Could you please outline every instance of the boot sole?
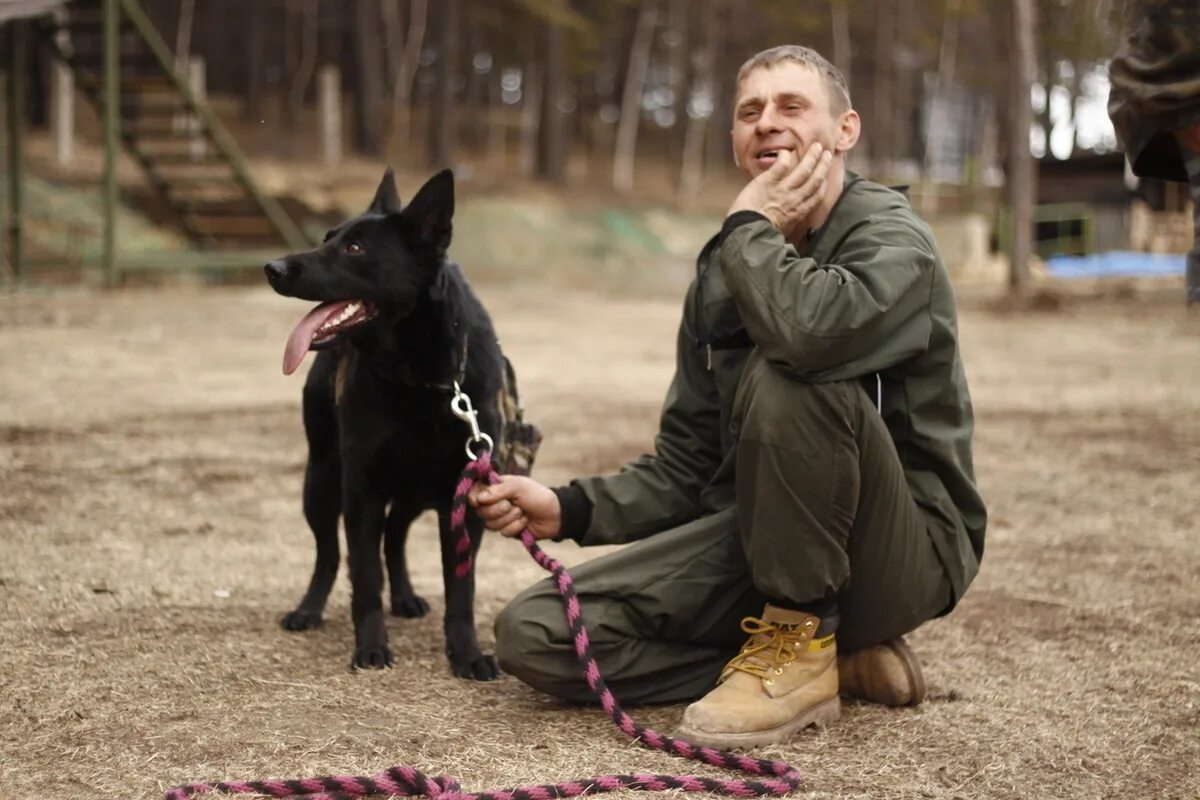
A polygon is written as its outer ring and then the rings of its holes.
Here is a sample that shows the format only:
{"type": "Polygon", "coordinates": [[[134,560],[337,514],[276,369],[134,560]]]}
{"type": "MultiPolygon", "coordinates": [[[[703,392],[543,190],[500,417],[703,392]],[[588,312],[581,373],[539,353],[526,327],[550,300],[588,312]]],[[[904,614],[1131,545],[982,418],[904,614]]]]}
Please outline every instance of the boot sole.
{"type": "Polygon", "coordinates": [[[674,735],[700,746],[727,749],[742,749],[785,742],[802,730],[810,726],[823,727],[840,719],[840,698],[836,696],[818,704],[784,725],[761,731],[722,734],[693,731],[680,727],[674,735]]]}
{"type": "Polygon", "coordinates": [[[912,688],[912,695],[909,701],[904,705],[915,706],[921,703],[926,697],[927,688],[920,663],[911,649],[901,638],[888,642],[888,646],[894,651],[902,663],[912,688]]]}

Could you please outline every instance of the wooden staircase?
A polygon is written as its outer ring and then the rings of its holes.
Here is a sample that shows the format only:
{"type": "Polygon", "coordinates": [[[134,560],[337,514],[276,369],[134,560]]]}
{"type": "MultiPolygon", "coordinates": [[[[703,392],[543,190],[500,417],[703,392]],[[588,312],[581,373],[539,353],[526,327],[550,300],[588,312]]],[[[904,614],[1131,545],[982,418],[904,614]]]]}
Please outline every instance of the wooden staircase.
{"type": "MultiPolygon", "coordinates": [[[[203,249],[249,249],[282,245],[292,250],[306,249],[313,244],[274,199],[264,194],[249,174],[244,156],[207,104],[196,96],[175,63],[175,58],[137,0],[120,0],[115,4],[118,21],[117,47],[119,55],[118,101],[121,145],[141,168],[152,192],[183,234],[203,249]]],[[[68,4],[65,20],[48,19],[42,30],[55,54],[73,69],[76,86],[102,116],[106,95],[104,76],[105,16],[103,0],[75,0],[68,4]]]]}

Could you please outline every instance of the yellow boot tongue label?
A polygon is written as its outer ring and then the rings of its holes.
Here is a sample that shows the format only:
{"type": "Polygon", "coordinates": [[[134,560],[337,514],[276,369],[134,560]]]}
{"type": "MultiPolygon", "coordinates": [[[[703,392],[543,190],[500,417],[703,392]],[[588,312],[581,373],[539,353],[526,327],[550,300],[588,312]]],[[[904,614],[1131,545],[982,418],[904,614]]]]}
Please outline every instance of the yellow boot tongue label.
{"type": "Polygon", "coordinates": [[[834,645],[836,634],[829,634],[827,636],[812,640],[808,643],[807,652],[812,653],[818,653],[834,645]]]}

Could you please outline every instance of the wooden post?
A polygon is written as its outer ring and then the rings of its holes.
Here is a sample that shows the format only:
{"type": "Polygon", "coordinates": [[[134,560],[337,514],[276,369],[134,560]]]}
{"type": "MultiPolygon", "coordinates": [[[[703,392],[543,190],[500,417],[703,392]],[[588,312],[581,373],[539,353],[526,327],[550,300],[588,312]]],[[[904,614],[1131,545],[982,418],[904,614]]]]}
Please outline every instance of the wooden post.
{"type": "Polygon", "coordinates": [[[342,161],[342,121],[341,82],[340,70],[336,65],[330,64],[319,67],[318,78],[318,104],[320,123],[321,146],[324,164],[329,167],[337,166],[342,161]]]}
{"type": "Polygon", "coordinates": [[[8,78],[7,86],[8,148],[9,163],[8,170],[9,205],[8,210],[8,258],[15,280],[21,277],[23,252],[22,243],[22,160],[21,145],[25,114],[24,95],[27,67],[28,22],[22,19],[16,19],[9,22],[8,29],[9,62],[7,66],[8,78]]]}
{"type": "MultiPolygon", "coordinates": [[[[189,57],[187,79],[197,101],[203,101],[206,96],[206,62],[203,56],[196,55],[189,57]]],[[[187,114],[187,124],[189,140],[189,153],[192,161],[199,161],[204,159],[207,149],[201,122],[195,114],[187,114]]]]}
{"type": "MultiPolygon", "coordinates": [[[[74,74],[69,65],[56,58],[52,62],[52,88],[51,121],[55,146],[56,163],[62,166],[68,165],[73,159],[74,127],[74,74]]],[[[70,47],[69,36],[65,30],[59,30],[55,35],[60,50],[68,51],[70,47]]],[[[59,12],[60,22],[66,22],[67,11],[59,12]]]]}
{"type": "Polygon", "coordinates": [[[104,178],[104,222],[102,266],[104,284],[109,287],[116,285],[116,216],[118,201],[118,189],[116,172],[119,149],[119,100],[120,96],[119,75],[119,16],[121,12],[119,0],[103,0],[103,91],[104,95],[103,112],[103,136],[105,151],[104,178]]]}

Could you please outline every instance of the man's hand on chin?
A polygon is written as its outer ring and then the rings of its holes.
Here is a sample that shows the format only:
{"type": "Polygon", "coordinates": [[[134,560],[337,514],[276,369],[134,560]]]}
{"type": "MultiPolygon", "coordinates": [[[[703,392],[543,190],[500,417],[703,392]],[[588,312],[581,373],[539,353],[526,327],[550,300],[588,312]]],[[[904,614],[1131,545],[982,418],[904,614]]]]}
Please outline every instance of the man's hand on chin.
{"type": "Polygon", "coordinates": [[[763,214],[790,239],[795,230],[803,224],[820,204],[825,196],[826,179],[832,160],[832,151],[824,149],[820,143],[813,143],[799,160],[791,150],[780,150],[774,163],[765,171],[746,184],[730,208],[728,214],[744,210],[752,210],[763,214]]]}

